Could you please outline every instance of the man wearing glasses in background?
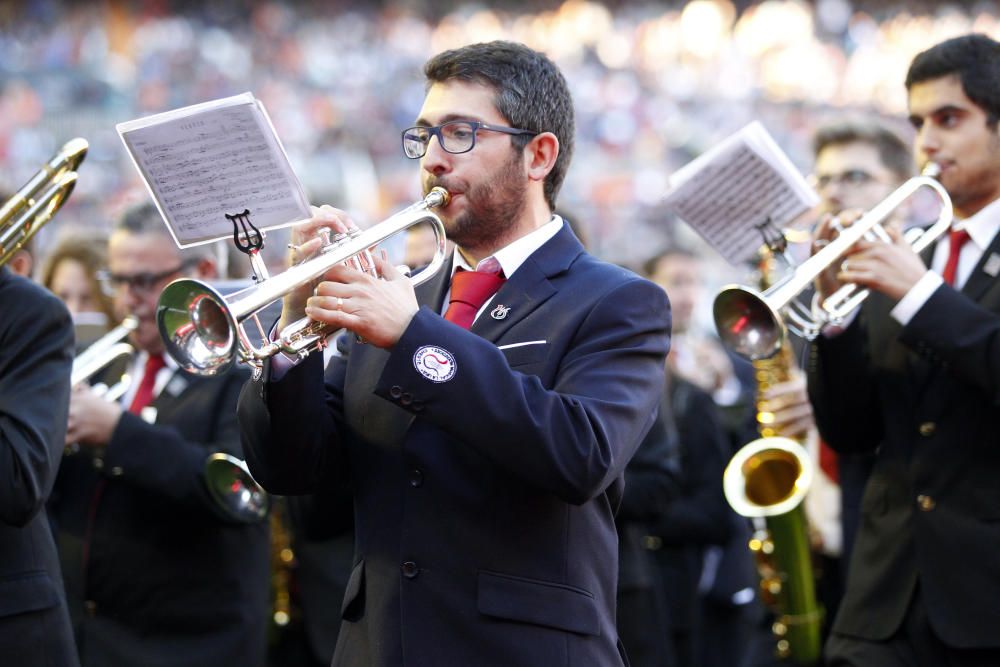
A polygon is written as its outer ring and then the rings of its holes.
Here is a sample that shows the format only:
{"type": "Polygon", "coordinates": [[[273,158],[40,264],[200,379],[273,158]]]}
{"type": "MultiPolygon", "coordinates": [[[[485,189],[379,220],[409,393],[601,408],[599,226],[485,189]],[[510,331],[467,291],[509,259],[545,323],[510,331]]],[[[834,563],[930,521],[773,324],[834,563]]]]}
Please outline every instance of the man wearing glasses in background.
{"type": "MultiPolygon", "coordinates": [[[[159,293],[168,282],[183,276],[214,278],[215,264],[205,245],[182,253],[173,242],[155,207],[146,204],[126,212],[109,240],[109,279],[119,316],[133,315],[139,323],[129,340],[137,351],[126,369],[133,381],[120,402],[108,401],[88,386],[75,386],[71,397],[66,444],[80,451],[63,459],[51,505],[65,576],[68,600],[83,666],[168,666],[263,665],[268,598],[268,533],[266,524],[240,524],[224,515],[210,496],[203,475],[206,459],[213,452],[226,452],[241,457],[235,407],[245,372],[204,379],[184,373],[164,354],[154,315],[159,293]]],[[[104,380],[113,385],[120,373],[104,380]]]]}
{"type": "MultiPolygon", "coordinates": [[[[333,665],[475,665],[480,666],[623,665],[615,625],[617,539],[613,516],[622,496],[624,469],[653,420],[663,387],[663,368],[669,340],[670,308],[663,290],[631,273],[589,257],[564,220],[552,212],[573,149],[573,105],[563,76],[548,58],[519,44],[495,42],[446,51],[426,63],[427,95],[415,126],[402,133],[405,156],[418,160],[424,192],[440,185],[452,195],[439,214],[457,250],[444,269],[416,289],[387,262],[377,259],[385,281],[343,266],[332,269],[314,291],[311,285],[285,298],[282,324],[305,315],[362,336],[323,372],[322,355],[314,354],[299,363],[281,357],[266,363],[262,378],[246,385],[240,400],[240,420],[251,471],[266,488],[280,494],[303,494],[341,484],[352,491],[355,503],[356,561],[341,610],[343,619],[333,665]]],[[[325,207],[292,234],[309,251],[311,231],[323,225],[345,232],[352,224],[342,212],[325,207]]]]}
{"type": "MultiPolygon", "coordinates": [[[[820,211],[828,217],[850,211],[868,212],[912,176],[915,169],[910,148],[897,133],[881,122],[870,118],[847,118],[823,124],[816,132],[812,142],[815,159],[813,182],[820,196],[820,211]]],[[[861,500],[874,460],[874,454],[869,452],[835,454],[825,443],[821,443],[820,459],[823,470],[840,487],[840,507],[822,507],[818,505],[829,496],[818,496],[807,500],[807,509],[814,524],[814,547],[823,559],[819,592],[827,613],[827,622],[831,624],[842,595],[849,561],[860,520],[861,500]],[[832,520],[839,515],[839,521],[832,520]]],[[[892,220],[895,226],[903,224],[907,212],[903,206],[892,220]]]]}

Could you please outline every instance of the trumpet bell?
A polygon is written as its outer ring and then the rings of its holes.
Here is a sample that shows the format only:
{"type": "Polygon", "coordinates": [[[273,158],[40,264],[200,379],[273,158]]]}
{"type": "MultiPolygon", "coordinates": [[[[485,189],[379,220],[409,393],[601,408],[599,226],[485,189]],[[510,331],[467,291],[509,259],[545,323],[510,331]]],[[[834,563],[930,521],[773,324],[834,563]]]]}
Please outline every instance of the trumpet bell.
{"type": "Polygon", "coordinates": [[[207,284],[191,279],[178,279],[166,286],[159,299],[157,311],[157,321],[160,334],[168,352],[185,371],[204,376],[213,376],[226,372],[234,363],[236,356],[236,342],[235,333],[239,328],[220,292],[207,284]]]}
{"type": "Polygon", "coordinates": [[[268,495],[252,477],[244,461],[222,452],[210,455],[205,463],[204,476],[210,493],[220,508],[227,516],[243,523],[255,523],[264,519],[270,510],[270,500],[268,495]]]}
{"type": "Polygon", "coordinates": [[[744,357],[753,360],[770,358],[778,352],[786,335],[783,318],[768,302],[762,294],[751,288],[737,285],[729,285],[721,289],[713,303],[713,315],[719,336],[725,346],[744,357]]]}

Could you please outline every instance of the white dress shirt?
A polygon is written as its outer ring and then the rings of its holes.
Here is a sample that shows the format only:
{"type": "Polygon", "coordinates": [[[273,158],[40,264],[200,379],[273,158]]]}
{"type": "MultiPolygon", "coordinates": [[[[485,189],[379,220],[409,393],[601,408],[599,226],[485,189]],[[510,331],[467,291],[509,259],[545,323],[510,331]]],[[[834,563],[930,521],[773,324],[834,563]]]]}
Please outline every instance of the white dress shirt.
{"type": "MultiPolygon", "coordinates": [[[[994,201],[969,218],[954,225],[954,229],[965,229],[969,234],[970,238],[961,249],[955,277],[955,288],[960,289],[968,279],[1000,228],[1000,199],[994,201]]],[[[918,282],[903,296],[890,313],[892,317],[905,326],[914,316],[943,282],[942,274],[950,250],[950,239],[946,236],[936,245],[930,268],[918,282]]]]}

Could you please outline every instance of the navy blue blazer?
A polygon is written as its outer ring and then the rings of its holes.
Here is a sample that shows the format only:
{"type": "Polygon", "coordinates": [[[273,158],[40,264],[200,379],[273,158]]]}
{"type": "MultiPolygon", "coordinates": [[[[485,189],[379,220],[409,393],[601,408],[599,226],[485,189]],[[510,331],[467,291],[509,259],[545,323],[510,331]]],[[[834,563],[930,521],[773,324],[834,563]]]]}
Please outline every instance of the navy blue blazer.
{"type": "Polygon", "coordinates": [[[63,588],[58,557],[44,506],[57,474],[66,431],[73,346],[73,326],[65,306],[52,295],[24,278],[11,275],[6,268],[0,268],[0,663],[29,667],[78,665],[63,588]]]}
{"type": "Polygon", "coordinates": [[[334,665],[622,665],[615,627],[617,547],[614,513],[621,499],[624,469],[653,421],[662,390],[664,361],[669,345],[669,305],[663,290],[627,271],[592,258],[566,227],[528,258],[496,294],[489,309],[466,331],[438,315],[450,280],[446,270],[416,290],[421,308],[391,351],[356,344],[329,365],[324,382],[321,355],[313,355],[273,383],[264,378],[245,386],[238,409],[248,461],[255,478],[276,494],[303,494],[330,484],[350,484],[356,507],[356,561],[342,608],[342,624],[334,665]]]}
{"type": "Polygon", "coordinates": [[[840,633],[875,640],[887,639],[900,626],[918,582],[932,628],[947,645],[960,648],[1000,647],[1000,561],[993,555],[1000,550],[1000,452],[997,435],[1000,430],[1000,281],[995,277],[1000,245],[998,233],[961,291],[942,284],[904,328],[888,316],[894,304],[882,294],[872,294],[851,326],[838,337],[816,339],[809,364],[809,388],[819,429],[830,446],[842,452],[876,451],[875,464],[862,501],[862,519],[852,557],[847,587],[833,630],[840,633]]]}

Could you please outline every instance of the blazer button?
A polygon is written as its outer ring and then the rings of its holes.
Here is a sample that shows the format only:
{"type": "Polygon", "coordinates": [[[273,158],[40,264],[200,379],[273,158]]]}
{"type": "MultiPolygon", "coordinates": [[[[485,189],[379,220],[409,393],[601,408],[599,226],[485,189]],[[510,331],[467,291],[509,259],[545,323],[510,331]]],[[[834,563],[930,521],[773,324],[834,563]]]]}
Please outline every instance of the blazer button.
{"type": "Polygon", "coordinates": [[[422,486],[424,476],[422,471],[418,468],[415,468],[410,471],[409,480],[410,485],[415,488],[418,488],[422,486]]]}
{"type": "Polygon", "coordinates": [[[408,406],[412,404],[413,400],[412,394],[408,392],[404,392],[399,399],[401,405],[408,406]]]}
{"type": "Polygon", "coordinates": [[[935,433],[936,428],[936,424],[932,421],[928,421],[920,424],[919,429],[920,434],[925,437],[929,437],[935,433]]]}
{"type": "Polygon", "coordinates": [[[936,506],[936,502],[931,496],[922,494],[917,496],[917,504],[921,511],[928,512],[933,510],[936,506]]]}
{"type": "Polygon", "coordinates": [[[663,547],[662,539],[658,536],[644,535],[642,539],[642,544],[645,549],[652,551],[658,551],[663,547]]]}
{"type": "Polygon", "coordinates": [[[407,561],[402,564],[402,572],[404,576],[409,579],[415,579],[419,574],[420,570],[415,562],[411,561],[407,561]]]}
{"type": "Polygon", "coordinates": [[[399,386],[392,386],[389,392],[390,397],[394,399],[399,399],[402,394],[402,388],[399,386]]]}
{"type": "Polygon", "coordinates": [[[96,615],[97,606],[95,601],[91,600],[85,600],[84,605],[85,611],[88,616],[93,617],[96,615]]]}

